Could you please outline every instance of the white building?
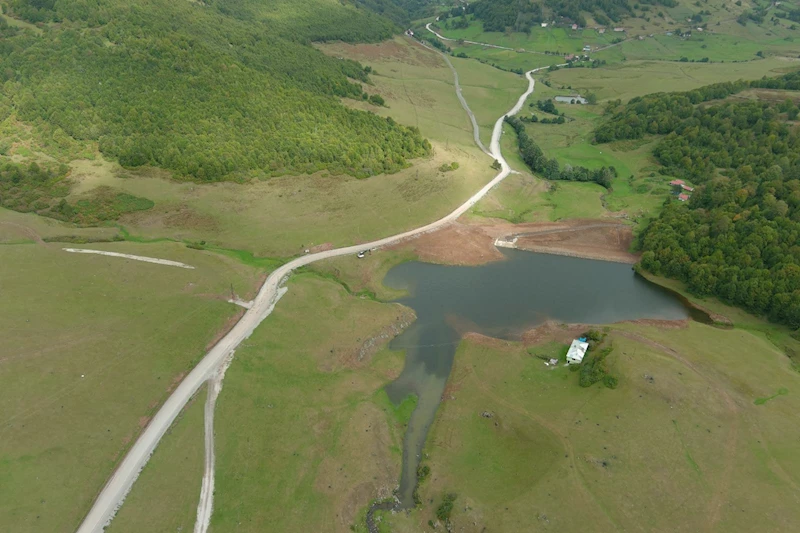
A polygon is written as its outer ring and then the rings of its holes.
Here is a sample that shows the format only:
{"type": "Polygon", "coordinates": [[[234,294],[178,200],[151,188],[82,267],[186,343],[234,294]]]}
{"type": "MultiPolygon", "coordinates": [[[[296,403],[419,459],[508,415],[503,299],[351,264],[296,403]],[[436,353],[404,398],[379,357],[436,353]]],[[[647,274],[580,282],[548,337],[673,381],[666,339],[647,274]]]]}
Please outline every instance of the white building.
{"type": "Polygon", "coordinates": [[[584,357],[587,350],[588,350],[589,344],[576,339],[572,343],[568,351],[566,356],[568,364],[579,364],[584,357]]]}

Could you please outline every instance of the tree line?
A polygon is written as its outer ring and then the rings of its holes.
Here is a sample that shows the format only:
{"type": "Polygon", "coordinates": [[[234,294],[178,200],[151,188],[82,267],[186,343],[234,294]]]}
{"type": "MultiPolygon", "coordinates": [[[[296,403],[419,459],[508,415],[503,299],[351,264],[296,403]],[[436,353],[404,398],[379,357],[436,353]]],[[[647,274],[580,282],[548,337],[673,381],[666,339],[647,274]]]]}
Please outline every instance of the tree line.
{"type": "Polygon", "coordinates": [[[600,143],[626,139],[639,139],[648,134],[667,134],[675,130],[678,124],[695,113],[697,104],[726,98],[750,88],[757,88],[791,90],[800,90],[800,73],[796,72],[776,78],[763,78],[759,80],[749,81],[723,82],[685,92],[669,93],[656,93],[631,99],[624,107],[619,99],[606,104],[606,114],[610,117],[594,131],[595,140],[600,143]]]}
{"type": "Polygon", "coordinates": [[[520,154],[523,160],[532,171],[541,175],[546,179],[557,180],[587,182],[594,182],[610,190],[612,179],[618,175],[614,167],[603,167],[599,169],[591,170],[581,166],[565,165],[562,169],[555,158],[548,159],[540,148],[529,136],[522,121],[516,117],[507,116],[503,119],[516,131],[520,154]]]}
{"type": "Polygon", "coordinates": [[[652,152],[668,174],[683,177],[698,185],[687,204],[668,200],[658,219],[651,222],[640,235],[639,244],[643,252],[640,266],[648,271],[684,281],[693,294],[715,296],[724,301],[794,328],[800,328],[800,134],[794,122],[799,111],[792,101],[711,101],[750,87],[762,87],[797,90],[800,75],[793,73],[779,78],[710,86],[686,93],[652,95],[631,101],[629,105],[613,113],[595,135],[599,138],[637,138],[649,133],[664,135],[652,152]]]}

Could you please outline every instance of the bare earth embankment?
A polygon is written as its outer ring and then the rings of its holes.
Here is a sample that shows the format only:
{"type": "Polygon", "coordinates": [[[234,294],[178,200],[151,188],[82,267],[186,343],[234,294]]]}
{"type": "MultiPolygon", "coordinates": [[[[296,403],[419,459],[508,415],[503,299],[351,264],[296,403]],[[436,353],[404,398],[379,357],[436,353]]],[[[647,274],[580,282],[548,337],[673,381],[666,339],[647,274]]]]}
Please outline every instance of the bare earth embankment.
{"type": "Polygon", "coordinates": [[[440,263],[467,265],[475,265],[503,259],[503,255],[494,243],[499,240],[510,244],[505,246],[531,251],[633,264],[638,261],[638,255],[629,252],[633,237],[631,227],[626,224],[606,219],[578,219],[568,221],[513,224],[499,220],[483,223],[469,223],[462,220],[433,233],[425,234],[411,241],[397,245],[395,249],[412,249],[422,261],[440,263]]]}

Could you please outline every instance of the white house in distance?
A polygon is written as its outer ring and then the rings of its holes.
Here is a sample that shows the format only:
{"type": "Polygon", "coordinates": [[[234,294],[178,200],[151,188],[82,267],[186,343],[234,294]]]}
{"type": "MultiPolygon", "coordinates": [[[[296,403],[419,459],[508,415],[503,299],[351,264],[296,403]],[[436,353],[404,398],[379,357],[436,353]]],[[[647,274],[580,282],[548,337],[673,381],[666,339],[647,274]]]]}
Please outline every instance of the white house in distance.
{"type": "Polygon", "coordinates": [[[589,344],[580,340],[574,339],[567,353],[566,358],[568,364],[580,364],[585,355],[586,351],[588,350],[589,344]]]}

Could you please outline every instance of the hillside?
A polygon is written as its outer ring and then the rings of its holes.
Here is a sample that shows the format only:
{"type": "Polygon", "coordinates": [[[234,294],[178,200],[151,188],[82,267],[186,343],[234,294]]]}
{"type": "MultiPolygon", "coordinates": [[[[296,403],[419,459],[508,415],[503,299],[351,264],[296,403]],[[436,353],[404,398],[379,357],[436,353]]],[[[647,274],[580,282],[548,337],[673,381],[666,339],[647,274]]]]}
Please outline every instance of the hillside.
{"type": "Polygon", "coordinates": [[[702,296],[712,294],[723,300],[796,329],[800,327],[800,249],[797,245],[800,226],[800,138],[797,127],[799,75],[792,73],[776,79],[716,84],[685,93],[659,93],[634,99],[621,108],[618,101],[608,104],[609,119],[594,132],[598,142],[626,139],[641,139],[648,135],[660,135],[652,153],[663,166],[662,173],[682,177],[680,201],[669,201],[659,217],[646,228],[641,237],[642,267],[652,272],[685,281],[693,293],[702,296]],[[765,99],[728,99],[749,88],[767,90],[765,99]]]}
{"type": "Polygon", "coordinates": [[[676,23],[685,25],[689,29],[697,27],[721,26],[723,22],[735,22],[742,26],[750,24],[762,25],[769,21],[771,26],[777,26],[783,22],[797,22],[800,15],[800,9],[791,3],[775,3],[757,0],[749,2],[721,2],[713,0],[694,1],[682,0],[649,0],[645,1],[613,0],[479,0],[464,7],[455,7],[440,16],[443,21],[452,17],[451,27],[455,29],[467,27],[469,14],[480,21],[487,32],[502,32],[508,30],[516,32],[527,32],[541,23],[575,23],[582,27],[593,26],[625,25],[630,26],[642,24],[658,26],[662,23],[676,23]]]}
{"type": "Polygon", "coordinates": [[[266,4],[252,0],[193,2],[154,0],[79,2],[62,3],[51,0],[14,0],[0,19],[0,82],[0,118],[5,136],[0,151],[3,189],[14,188],[14,196],[25,200],[8,205],[6,193],[0,198],[7,207],[49,214],[65,192],[59,184],[67,169],[58,164],[96,150],[127,167],[152,166],[167,169],[176,176],[205,182],[324,170],[361,177],[399,170],[430,149],[418,131],[398,125],[394,121],[341,105],[339,98],[364,99],[372,95],[368,70],[356,62],[326,56],[309,45],[317,40],[376,41],[388,37],[399,28],[370,11],[330,0],[277,1],[266,4]],[[32,153],[17,149],[21,140],[31,137],[32,153]]]}

